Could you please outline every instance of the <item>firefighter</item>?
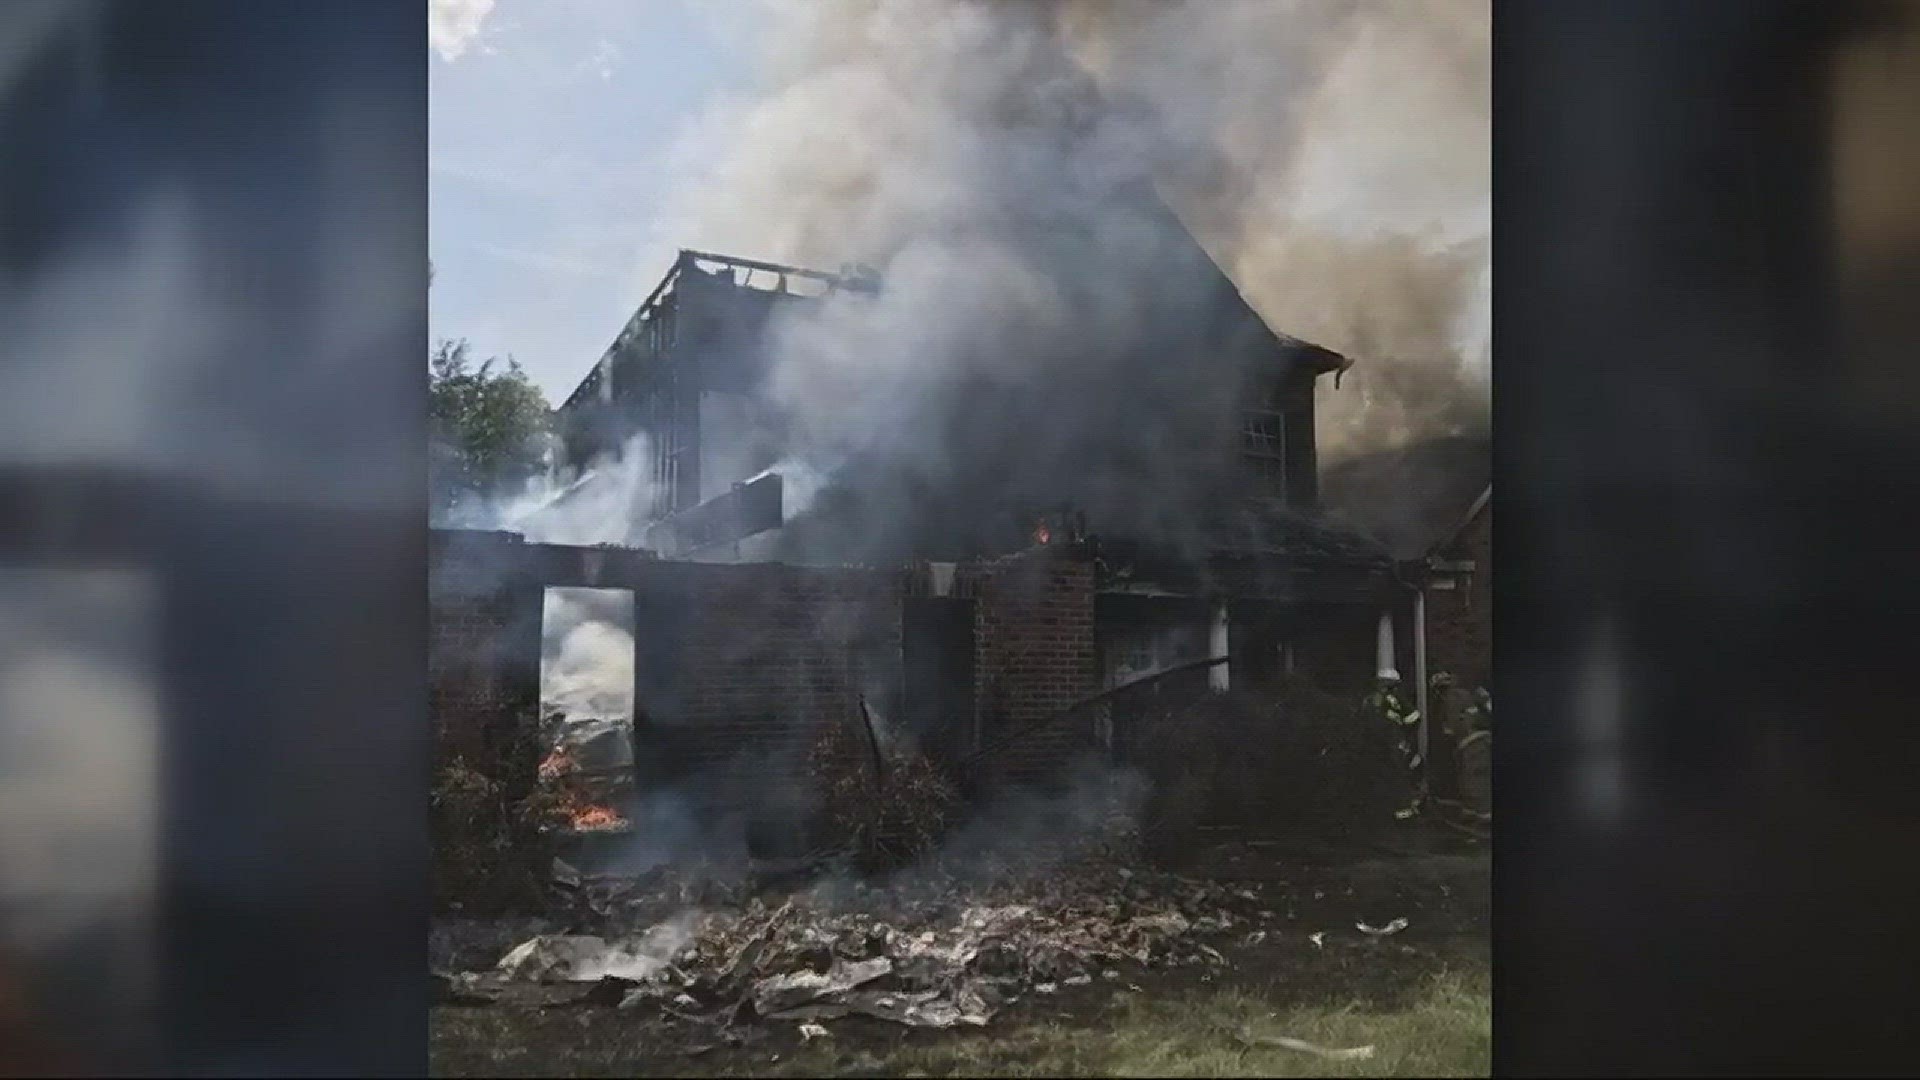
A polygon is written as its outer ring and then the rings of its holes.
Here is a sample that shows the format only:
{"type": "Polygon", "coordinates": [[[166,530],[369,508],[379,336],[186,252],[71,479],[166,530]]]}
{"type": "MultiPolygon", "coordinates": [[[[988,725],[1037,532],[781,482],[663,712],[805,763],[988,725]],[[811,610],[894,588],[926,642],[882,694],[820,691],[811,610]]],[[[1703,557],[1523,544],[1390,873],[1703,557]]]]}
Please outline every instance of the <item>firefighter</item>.
{"type": "Polygon", "coordinates": [[[1437,732],[1438,738],[1429,740],[1426,773],[1429,791],[1435,798],[1458,798],[1458,759],[1455,751],[1458,740],[1464,733],[1459,726],[1472,697],[1468,692],[1457,687],[1456,681],[1450,673],[1441,670],[1430,677],[1431,731],[1437,732]]]}
{"type": "Polygon", "coordinates": [[[1424,762],[1418,750],[1418,725],[1421,719],[1420,712],[1405,697],[1397,674],[1387,672],[1379,675],[1374,691],[1367,696],[1365,703],[1370,710],[1376,712],[1392,729],[1396,759],[1414,787],[1414,794],[1408,804],[1395,812],[1395,817],[1404,821],[1419,813],[1424,797],[1423,770],[1424,762]]]}
{"type": "Polygon", "coordinates": [[[1441,739],[1429,748],[1433,759],[1429,774],[1437,783],[1433,794],[1452,806],[1483,816],[1491,798],[1487,788],[1490,759],[1491,696],[1485,686],[1468,691],[1446,672],[1435,673],[1430,682],[1441,739]]]}

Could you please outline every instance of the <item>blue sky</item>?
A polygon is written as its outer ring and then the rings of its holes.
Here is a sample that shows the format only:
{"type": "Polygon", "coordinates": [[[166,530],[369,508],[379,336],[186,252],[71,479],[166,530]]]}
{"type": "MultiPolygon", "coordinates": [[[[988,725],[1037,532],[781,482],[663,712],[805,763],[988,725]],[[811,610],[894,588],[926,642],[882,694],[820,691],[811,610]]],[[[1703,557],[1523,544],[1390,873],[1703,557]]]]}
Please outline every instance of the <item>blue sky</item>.
{"type": "Polygon", "coordinates": [[[670,235],[658,213],[676,184],[675,154],[685,134],[718,96],[748,88],[750,74],[739,28],[720,23],[711,4],[680,0],[431,0],[434,49],[430,55],[429,217],[432,264],[430,336],[468,338],[479,355],[512,354],[555,404],[569,393],[664,270],[681,239],[670,235]]]}

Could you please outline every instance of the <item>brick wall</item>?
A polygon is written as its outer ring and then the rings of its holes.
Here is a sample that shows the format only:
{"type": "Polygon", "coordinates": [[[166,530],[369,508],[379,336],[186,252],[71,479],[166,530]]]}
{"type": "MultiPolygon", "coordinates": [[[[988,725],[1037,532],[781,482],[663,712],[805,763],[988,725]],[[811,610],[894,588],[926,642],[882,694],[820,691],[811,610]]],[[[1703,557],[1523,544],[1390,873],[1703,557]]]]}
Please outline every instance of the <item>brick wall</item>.
{"type": "Polygon", "coordinates": [[[435,895],[442,902],[458,899],[468,904],[512,903],[512,896],[522,893],[537,860],[530,836],[514,826],[505,808],[533,790],[539,753],[537,734],[540,593],[515,582],[522,546],[504,534],[436,534],[430,549],[428,665],[430,720],[433,735],[436,802],[432,813],[435,895]],[[470,805],[450,810],[439,801],[455,762],[500,788],[496,806],[476,814],[470,805]]]}
{"type": "Polygon", "coordinates": [[[805,784],[808,751],[822,724],[856,722],[862,694],[884,717],[898,708],[901,582],[897,574],[854,568],[697,564],[619,557],[630,553],[523,543],[508,534],[435,532],[430,580],[430,701],[439,783],[454,760],[500,787],[501,812],[482,821],[435,814],[437,883],[442,896],[510,892],[544,856],[544,846],[516,827],[505,810],[536,787],[542,606],[547,586],[630,588],[635,599],[636,756],[643,787],[668,780],[695,797],[695,811],[798,817],[804,809],[805,784]]]}
{"type": "Polygon", "coordinates": [[[798,775],[821,724],[855,721],[861,695],[884,715],[893,710],[899,694],[900,596],[898,576],[855,568],[811,568],[769,564],[737,565],[663,564],[662,570],[684,576],[687,608],[675,695],[679,703],[672,721],[683,729],[688,766],[705,769],[723,767],[742,780],[798,775]]]}
{"type": "Polygon", "coordinates": [[[1492,632],[1492,566],[1491,562],[1492,510],[1490,503],[1463,531],[1455,543],[1442,555],[1446,558],[1472,560],[1477,568],[1470,576],[1458,576],[1459,584],[1452,590],[1429,589],[1427,596],[1429,671],[1449,671],[1464,688],[1490,684],[1491,674],[1492,632]]]}
{"type": "MultiPolygon", "coordinates": [[[[1095,576],[1091,559],[1074,546],[1036,550],[968,568],[975,605],[975,669],[978,721],[984,741],[1037,722],[1100,690],[1094,631],[1095,576]]],[[[1096,746],[1092,716],[1059,724],[1026,738],[994,756],[988,773],[998,779],[1025,780],[1044,774],[1075,752],[1096,746]]]]}
{"type": "MultiPolygon", "coordinates": [[[[431,590],[430,686],[438,761],[458,758],[514,796],[532,790],[538,758],[540,615],[546,586],[632,588],[635,598],[636,750],[643,785],[668,776],[712,797],[712,808],[797,815],[806,784],[781,782],[806,778],[808,752],[823,723],[856,723],[862,694],[884,716],[901,716],[901,614],[910,576],[870,569],[711,564],[590,558],[594,553],[524,543],[500,534],[435,534],[431,590]]],[[[986,738],[1039,722],[1100,689],[1094,637],[1095,570],[1085,551],[1065,545],[956,569],[955,594],[973,596],[975,721],[986,738]]],[[[1097,743],[1091,716],[1037,733],[994,757],[990,779],[1033,780],[1097,743]]],[[[520,873],[541,858],[537,845],[526,843],[491,866],[442,867],[467,885],[520,873]]]]}
{"type": "Polygon", "coordinates": [[[434,555],[429,582],[430,612],[428,659],[430,709],[437,746],[445,757],[457,755],[482,772],[509,780],[537,765],[535,742],[517,736],[533,734],[538,711],[540,593],[514,581],[521,544],[485,534],[442,546],[434,555]]]}

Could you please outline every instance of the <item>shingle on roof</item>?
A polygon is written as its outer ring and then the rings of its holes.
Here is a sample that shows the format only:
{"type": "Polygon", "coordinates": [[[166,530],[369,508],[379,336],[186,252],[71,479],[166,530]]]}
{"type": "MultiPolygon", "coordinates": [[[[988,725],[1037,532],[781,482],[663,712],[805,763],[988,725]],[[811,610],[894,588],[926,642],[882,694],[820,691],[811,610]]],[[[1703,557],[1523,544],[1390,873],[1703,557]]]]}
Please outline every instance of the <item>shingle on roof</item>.
{"type": "Polygon", "coordinates": [[[1200,527],[1212,557],[1306,557],[1361,561],[1388,561],[1392,557],[1386,548],[1362,533],[1325,518],[1286,507],[1279,503],[1262,500],[1231,507],[1213,516],[1200,527]]]}

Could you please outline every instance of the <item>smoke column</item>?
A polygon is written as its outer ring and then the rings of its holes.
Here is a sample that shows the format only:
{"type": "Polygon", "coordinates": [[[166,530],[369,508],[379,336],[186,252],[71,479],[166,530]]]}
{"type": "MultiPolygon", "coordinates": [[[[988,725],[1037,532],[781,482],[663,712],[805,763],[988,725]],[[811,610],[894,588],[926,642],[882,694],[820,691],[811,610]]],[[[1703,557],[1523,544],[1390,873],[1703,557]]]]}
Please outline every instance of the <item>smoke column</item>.
{"type": "Polygon", "coordinates": [[[1325,385],[1319,407],[1321,450],[1327,461],[1437,435],[1485,434],[1490,406],[1490,11],[1484,0],[1436,0],[1424,3],[1227,0],[1165,4],[1126,1],[1074,4],[1062,20],[1077,55],[1112,90],[1146,97],[1190,142],[1161,180],[1186,220],[1269,324],[1359,361],[1337,391],[1325,385]]]}
{"type": "Polygon", "coordinates": [[[855,260],[880,268],[888,287],[874,304],[845,303],[789,328],[771,386],[802,444],[834,459],[885,458],[890,464],[859,481],[877,514],[924,515],[904,502],[936,479],[968,506],[970,484],[1004,499],[1055,497],[1069,475],[1074,496],[1144,529],[1168,529],[1152,507],[1180,494],[1176,451],[1220,422],[1242,372],[1198,363],[1209,284],[1185,251],[1186,237],[1141,190],[1156,190],[1273,329],[1338,350],[1358,362],[1336,391],[1322,379],[1319,444],[1326,464],[1440,435],[1485,435],[1490,413],[1490,27],[1485,2],[1363,3],[1224,0],[1026,4],[861,0],[839,4],[770,4],[756,26],[765,94],[722,106],[695,126],[686,159],[704,162],[676,209],[688,246],[829,267],[855,260]],[[1217,388],[1183,412],[1153,398],[1174,389],[1217,388]],[[1167,377],[1167,353],[1184,344],[1188,368],[1167,377]]]}

